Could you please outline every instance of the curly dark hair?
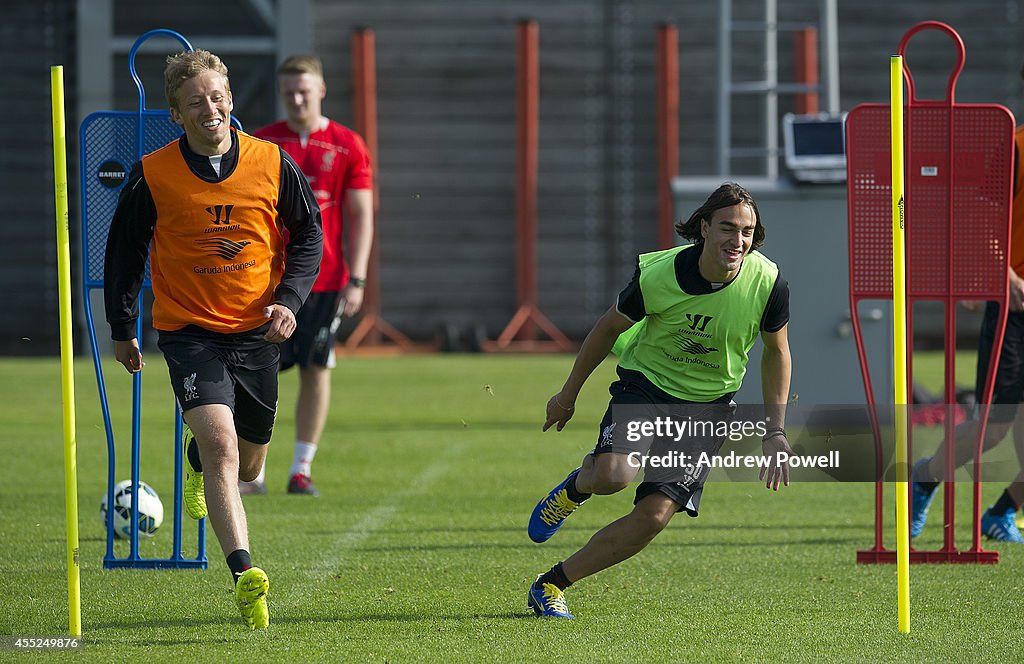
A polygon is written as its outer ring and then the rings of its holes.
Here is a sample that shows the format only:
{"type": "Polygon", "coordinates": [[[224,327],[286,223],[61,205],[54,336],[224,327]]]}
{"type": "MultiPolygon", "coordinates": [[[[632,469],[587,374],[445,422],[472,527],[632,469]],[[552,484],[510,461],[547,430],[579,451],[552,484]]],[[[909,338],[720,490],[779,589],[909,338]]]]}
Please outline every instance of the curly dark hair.
{"type": "Polygon", "coordinates": [[[757,205],[750,193],[740,185],[734,182],[726,182],[717,188],[708,198],[703,205],[693,212],[687,221],[676,222],[675,227],[676,231],[682,238],[698,243],[702,243],[701,222],[710,220],[716,210],[733,206],[744,202],[752,209],[755,219],[755,227],[752,240],[751,249],[756,249],[763,245],[765,237],[765,231],[762,223],[757,205]]]}

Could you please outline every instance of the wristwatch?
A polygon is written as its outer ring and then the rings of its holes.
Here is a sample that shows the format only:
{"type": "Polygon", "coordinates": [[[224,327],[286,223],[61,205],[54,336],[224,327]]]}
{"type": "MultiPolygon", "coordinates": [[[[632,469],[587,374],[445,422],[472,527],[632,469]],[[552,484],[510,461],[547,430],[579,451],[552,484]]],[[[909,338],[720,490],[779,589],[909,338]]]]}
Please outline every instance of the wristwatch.
{"type": "Polygon", "coordinates": [[[366,279],[363,277],[350,276],[349,281],[350,284],[358,288],[365,288],[366,284],[366,279]]]}

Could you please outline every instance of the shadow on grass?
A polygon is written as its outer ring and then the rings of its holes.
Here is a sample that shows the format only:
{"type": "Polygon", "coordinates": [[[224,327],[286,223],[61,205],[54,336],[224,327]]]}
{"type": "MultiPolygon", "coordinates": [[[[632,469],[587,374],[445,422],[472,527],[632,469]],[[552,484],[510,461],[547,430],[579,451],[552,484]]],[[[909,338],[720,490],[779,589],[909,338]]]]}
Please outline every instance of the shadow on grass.
{"type": "MultiPolygon", "coordinates": [[[[240,617],[226,614],[220,617],[188,618],[138,621],[130,619],[87,624],[83,626],[86,633],[86,639],[90,642],[110,642],[123,641],[123,636],[115,639],[104,639],[102,635],[93,636],[93,631],[106,629],[117,630],[131,629],[140,631],[153,628],[183,628],[218,624],[227,625],[237,625],[241,631],[246,631],[240,617]]],[[[222,640],[226,642],[235,642],[237,638],[210,639],[208,634],[196,635],[195,639],[168,640],[164,642],[153,641],[151,643],[181,644],[193,643],[199,641],[222,640]]],[[[151,642],[146,638],[145,643],[151,642]]]]}
{"type": "MultiPolygon", "coordinates": [[[[525,534],[525,528],[517,526],[511,527],[479,527],[453,528],[449,527],[441,528],[385,528],[373,529],[374,536],[385,535],[426,534],[465,533],[479,532],[484,533],[521,533],[525,534]]],[[[343,536],[349,533],[348,529],[340,528],[336,530],[312,530],[302,532],[307,536],[343,536]]]]}
{"type": "Polygon", "coordinates": [[[524,431],[541,431],[542,420],[532,421],[517,420],[513,421],[487,421],[467,420],[456,418],[451,421],[445,422],[436,422],[392,421],[352,423],[346,427],[346,436],[362,433],[404,432],[419,433],[427,431],[495,431],[502,432],[511,430],[524,431]]]}
{"type": "MultiPolygon", "coordinates": [[[[200,644],[208,645],[217,644],[237,644],[240,636],[236,635],[228,637],[213,638],[206,634],[188,639],[152,639],[144,638],[134,643],[125,641],[123,637],[107,639],[100,637],[91,637],[87,634],[84,640],[87,650],[91,647],[108,646],[122,648],[133,645],[146,648],[158,646],[170,647],[181,646],[190,646],[200,644]]],[[[249,633],[247,629],[241,628],[242,633],[249,633]]],[[[154,625],[147,624],[146,628],[154,625]]]]}
{"type": "MultiPolygon", "coordinates": [[[[737,530],[762,530],[769,531],[783,528],[787,530],[834,530],[857,529],[873,530],[873,523],[855,524],[764,524],[738,525],[721,523],[701,523],[696,519],[683,519],[681,514],[679,520],[672,522],[680,525],[668,527],[678,531],[685,529],[728,531],[737,530]]],[[[433,534],[482,532],[493,533],[521,533],[526,537],[526,530],[525,526],[455,527],[393,528],[380,528],[373,531],[375,535],[390,534],[433,534]]],[[[561,532],[587,530],[579,526],[567,526],[561,532]]],[[[347,531],[340,529],[333,534],[340,534],[347,531]]],[[[307,534],[321,534],[314,531],[307,534]]],[[[329,530],[322,534],[331,534],[329,530]]],[[[603,527],[599,525],[595,528],[603,527]]]]}
{"type": "Polygon", "coordinates": [[[335,616],[314,615],[310,616],[289,616],[272,620],[276,624],[340,623],[359,622],[410,622],[459,621],[489,619],[520,620],[538,620],[534,612],[510,612],[487,613],[447,614],[441,615],[431,612],[426,612],[421,614],[405,613],[386,614],[382,613],[358,614],[335,616]]]}
{"type": "MultiPolygon", "coordinates": [[[[830,524],[826,526],[806,524],[764,524],[748,525],[700,524],[681,522],[685,525],[678,526],[671,532],[680,532],[684,529],[706,532],[757,531],[773,531],[781,529],[788,531],[811,530],[817,531],[824,530],[834,531],[841,530],[862,530],[869,533],[873,528],[873,524],[830,524]]],[[[512,535],[522,535],[525,541],[526,535],[526,527],[516,526],[503,527],[494,526],[490,527],[435,527],[413,528],[381,528],[373,530],[373,535],[377,537],[391,535],[422,535],[443,536],[447,534],[486,533],[504,533],[512,535]]],[[[349,530],[340,528],[336,530],[312,530],[303,532],[303,536],[345,536],[349,530]]],[[[566,527],[560,532],[583,532],[592,533],[607,524],[595,524],[593,529],[579,527],[566,527]]]]}
{"type": "MultiPolygon", "coordinates": [[[[139,622],[130,620],[92,624],[86,626],[86,642],[92,646],[123,646],[127,645],[164,646],[175,646],[218,643],[237,644],[240,635],[250,633],[242,625],[239,619],[232,617],[223,618],[183,619],[139,622]],[[224,636],[214,637],[207,632],[197,634],[194,638],[162,639],[140,638],[137,643],[126,643],[123,636],[106,638],[101,634],[95,634],[99,630],[135,630],[139,635],[152,633],[152,629],[171,628],[183,628],[213,625],[223,625],[227,631],[224,636]],[[238,627],[237,633],[231,627],[238,627]]],[[[433,612],[388,614],[384,613],[353,614],[336,616],[312,615],[272,617],[270,628],[267,632],[272,634],[275,625],[327,624],[336,623],[387,622],[407,623],[482,620],[537,620],[535,614],[529,611],[517,612],[510,611],[496,613],[438,614],[433,612]]]]}
{"type": "MultiPolygon", "coordinates": [[[[691,542],[675,542],[662,539],[655,540],[651,546],[659,548],[704,548],[724,545],[741,548],[764,548],[768,546],[816,545],[846,545],[855,546],[867,542],[864,537],[850,536],[848,537],[830,537],[795,539],[781,539],[776,540],[758,539],[749,541],[723,540],[710,537],[691,542]]],[[[530,542],[522,544],[471,543],[453,544],[357,547],[352,550],[358,553],[375,553],[398,552],[512,550],[537,550],[535,545],[530,542]]],[[[570,546],[581,546],[586,542],[582,539],[570,546]]]]}
{"type": "Polygon", "coordinates": [[[768,523],[746,525],[726,524],[722,523],[712,524],[706,523],[686,524],[683,528],[707,531],[760,530],[770,531],[782,529],[787,531],[800,530],[841,530],[845,529],[856,530],[872,530],[874,526],[870,523],[858,524],[834,524],[830,523],[824,525],[820,523],[812,524],[768,523]]]}

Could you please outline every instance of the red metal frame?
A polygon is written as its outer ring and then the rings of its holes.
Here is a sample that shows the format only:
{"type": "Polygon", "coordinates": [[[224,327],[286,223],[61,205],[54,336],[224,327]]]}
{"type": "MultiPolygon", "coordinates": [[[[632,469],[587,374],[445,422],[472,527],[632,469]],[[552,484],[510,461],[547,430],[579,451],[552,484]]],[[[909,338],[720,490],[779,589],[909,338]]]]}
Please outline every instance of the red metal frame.
{"type": "Polygon", "coordinates": [[[518,350],[541,351],[571,351],[574,344],[539,310],[537,275],[537,181],[539,142],[539,28],[536,21],[526,20],[519,23],[517,30],[517,221],[517,253],[516,264],[517,286],[517,311],[496,340],[483,342],[482,348],[489,352],[518,350]],[[537,327],[550,337],[550,342],[538,340],[537,327]]]}
{"type": "MultiPolygon", "coordinates": [[[[367,282],[362,310],[362,317],[343,345],[345,352],[366,349],[379,350],[386,348],[402,351],[415,350],[415,344],[380,316],[380,281],[378,240],[379,236],[379,187],[375,176],[373,187],[373,202],[374,216],[373,239],[366,278],[367,282]],[[385,345],[385,340],[390,341],[392,345],[385,345]]],[[[367,146],[373,168],[379,170],[378,152],[376,75],[375,56],[375,36],[371,29],[359,28],[353,31],[351,45],[354,115],[355,129],[363,138],[367,146]]]]}
{"type": "Polygon", "coordinates": [[[674,203],[670,183],[679,173],[679,87],[678,32],[675,25],[664,24],[658,27],[656,35],[656,84],[658,167],[658,246],[663,250],[675,245],[674,203]]]}
{"type": "MultiPolygon", "coordinates": [[[[998,553],[980,548],[980,456],[1002,338],[1005,328],[1008,293],[1006,273],[1008,267],[1013,118],[1003,106],[955,104],[955,84],[964,64],[964,45],[958,34],[944,22],[928,21],[916,25],[903,36],[897,52],[903,56],[910,38],[924,29],[937,29],[950,37],[958,51],[957,62],[948,80],[945,100],[918,100],[909,67],[904,59],[904,76],[908,90],[905,119],[905,142],[907,153],[907,188],[905,199],[907,258],[907,338],[913,340],[913,303],[938,300],[945,304],[944,328],[947,477],[953,477],[955,428],[951,412],[955,399],[956,305],[961,299],[992,299],[1002,306],[984,389],[974,468],[974,526],[970,550],[960,552],[955,545],[954,481],[944,482],[945,525],[943,547],[937,551],[911,551],[911,562],[956,562],[997,563],[998,553]],[[965,195],[960,183],[969,168],[958,162],[969,152],[974,125],[990,124],[986,129],[1005,130],[1007,145],[994,144],[998,150],[1005,148],[1008,154],[991,155],[991,172],[1005,172],[1005,182],[994,182],[1000,187],[1005,186],[1005,201],[990,196],[991,214],[982,220],[992,228],[982,228],[977,219],[966,222],[953,194],[965,195]],[[972,248],[985,256],[984,274],[969,282],[955,277],[958,267],[952,258],[973,251],[965,245],[984,231],[990,231],[987,242],[1000,244],[1003,260],[998,263],[991,245],[972,248]],[[945,210],[936,209],[932,202],[945,195],[945,210]],[[945,272],[944,284],[927,277],[945,272]],[[939,173],[945,176],[944,189],[937,189],[939,173]],[[935,134],[946,138],[939,150],[935,134]],[[939,156],[945,161],[928,161],[939,156]]],[[[888,106],[865,104],[853,109],[847,120],[847,134],[850,246],[850,307],[858,357],[875,440],[877,480],[875,490],[875,543],[871,550],[858,551],[857,560],[861,563],[895,562],[896,553],[883,545],[883,466],[881,434],[857,307],[862,300],[892,299],[892,275],[874,274],[887,256],[891,260],[891,238],[880,240],[880,219],[867,215],[869,197],[883,195],[890,201],[891,178],[882,167],[871,169],[859,160],[861,130],[866,139],[889,122],[888,106]],[[870,180],[870,185],[861,190],[861,184],[870,180]]],[[[912,345],[908,345],[908,394],[912,383],[912,345]]],[[[906,478],[909,468],[896,469],[901,478],[906,478]]],[[[971,203],[981,198],[974,190],[971,203]]]]}
{"type": "MultiPolygon", "coordinates": [[[[809,86],[817,86],[819,82],[818,70],[819,66],[817,39],[818,35],[817,28],[807,27],[796,31],[794,35],[794,56],[795,82],[809,86]]],[[[795,94],[794,109],[797,114],[810,114],[819,112],[819,96],[817,92],[808,91],[795,94]]]]}

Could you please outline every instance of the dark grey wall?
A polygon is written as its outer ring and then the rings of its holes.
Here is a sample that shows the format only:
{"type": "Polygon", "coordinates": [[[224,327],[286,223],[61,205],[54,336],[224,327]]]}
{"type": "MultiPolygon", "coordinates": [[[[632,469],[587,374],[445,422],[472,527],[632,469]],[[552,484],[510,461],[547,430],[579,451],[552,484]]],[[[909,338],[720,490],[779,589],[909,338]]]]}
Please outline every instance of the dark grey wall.
{"type": "Polygon", "coordinates": [[[620,245],[615,217],[621,191],[632,184],[614,176],[620,153],[633,147],[621,145],[624,132],[612,131],[623,101],[606,72],[610,64],[608,42],[619,40],[603,3],[583,2],[497,4],[465,2],[423,3],[384,1],[368,6],[350,2],[319,3],[316,46],[328,64],[329,114],[345,123],[350,118],[349,35],[356,25],[372,26],[376,36],[378,77],[380,221],[384,315],[387,319],[418,337],[429,333],[441,320],[462,324],[480,320],[494,336],[515,312],[515,111],[516,25],[523,16],[540,22],[540,95],[539,254],[542,309],[558,324],[578,335],[590,323],[593,313],[606,305],[610,282],[621,280],[628,265],[611,277],[596,267],[609,263],[609,247],[620,245]]]}
{"type": "MultiPolygon", "coordinates": [[[[4,20],[0,22],[0,58],[4,63],[2,78],[6,109],[0,127],[0,172],[3,184],[0,191],[4,219],[0,226],[0,283],[4,292],[4,314],[0,319],[0,354],[35,355],[57,353],[59,336],[56,242],[51,112],[50,66],[64,65],[69,154],[74,155],[77,122],[71,112],[75,107],[74,30],[74,3],[67,1],[41,0],[37,2],[5,3],[4,20]]],[[[70,193],[72,227],[75,223],[77,189],[73,184],[70,193]]]]}
{"type": "MultiPolygon", "coordinates": [[[[485,2],[478,0],[314,0],[314,45],[327,65],[327,114],[344,123],[352,122],[350,35],[357,26],[370,26],[376,34],[379,103],[382,288],[384,318],[414,337],[429,337],[440,323],[483,323],[493,337],[515,311],[515,24],[524,17],[539,20],[541,41],[540,268],[541,309],[566,332],[580,337],[630,276],[632,255],[654,247],[656,154],[653,73],[655,29],[660,22],[675,22],[680,34],[681,174],[702,175],[714,172],[715,44],[716,3],[592,0],[485,2]]],[[[69,85],[69,112],[74,110],[74,53],[76,39],[73,0],[13,3],[12,14],[0,27],[8,66],[1,76],[8,89],[24,91],[3,122],[3,205],[9,216],[0,229],[0,276],[9,287],[11,308],[0,324],[0,353],[53,353],[57,350],[56,286],[49,128],[48,64],[63,61],[69,85]]],[[[964,36],[968,59],[958,87],[957,102],[998,102],[1020,111],[1021,11],[1024,0],[918,0],[907,2],[861,0],[839,3],[841,108],[888,99],[887,61],[905,30],[925,19],[947,20],[964,36]]],[[[191,37],[212,33],[203,2],[146,0],[114,0],[114,35],[132,35],[157,27],[172,27],[191,37]]],[[[224,54],[236,93],[236,114],[249,129],[275,118],[273,55],[224,54]]],[[[907,56],[922,97],[941,95],[953,58],[947,38],[926,32],[913,41],[907,56]]],[[[738,96],[733,102],[733,143],[739,147],[761,143],[760,105],[738,96]]],[[[734,79],[753,80],[760,76],[762,41],[757,33],[736,33],[734,79]]],[[[240,0],[230,0],[216,30],[238,36],[264,34],[266,28],[247,15],[240,0]]],[[[779,1],[780,22],[817,22],[818,0],[779,1]]],[[[114,59],[116,107],[130,110],[138,103],[122,56],[114,59]]],[[[159,56],[140,57],[152,108],[161,106],[159,56]]],[[[763,4],[758,0],[733,0],[735,20],[758,20],[763,4]]],[[[792,54],[788,32],[780,36],[779,79],[792,79],[792,54]]],[[[760,161],[735,160],[732,178],[761,173],[760,161]]],[[[77,186],[72,182],[72,228],[77,227],[77,186]]],[[[832,220],[822,232],[843,232],[846,220],[832,220]]],[[[792,98],[781,97],[780,114],[792,109],[792,98]]],[[[196,43],[217,52],[218,43],[196,43]]]]}
{"type": "MultiPolygon", "coordinates": [[[[349,35],[359,24],[374,28],[377,43],[380,138],[381,240],[384,317],[414,335],[427,335],[439,321],[482,321],[494,336],[514,312],[514,103],[515,25],[523,16],[539,20],[541,40],[540,275],[542,308],[564,331],[581,336],[630,276],[634,253],[654,248],[656,204],[654,53],[655,29],[660,22],[675,22],[680,34],[681,122],[681,173],[688,176],[714,172],[715,49],[716,3],[590,1],[493,3],[451,0],[443,2],[322,0],[316,4],[316,46],[327,62],[330,93],[326,111],[343,122],[351,118],[349,35]]],[[[968,62],[958,88],[957,101],[1005,103],[1015,109],[1019,95],[1020,37],[1017,0],[966,4],[955,0],[898,3],[872,1],[839,3],[841,108],[888,99],[888,60],[906,29],[926,19],[950,21],[967,43],[968,62]]],[[[923,98],[936,88],[941,96],[953,61],[951,43],[945,36],[926,32],[913,40],[907,55],[923,98]]],[[[733,145],[754,147],[763,143],[761,105],[754,97],[733,98],[733,145]]],[[[734,38],[734,78],[738,81],[761,78],[763,39],[758,33],[738,32],[734,38]]],[[[780,23],[817,23],[818,0],[791,0],[778,3],[780,23]]],[[[780,33],[779,79],[793,79],[791,32],[780,33]]],[[[736,0],[733,15],[737,21],[762,19],[763,2],[736,0]]],[[[762,160],[735,159],[732,177],[764,173],[762,160]]],[[[793,110],[792,96],[780,97],[779,114],[793,110]]],[[[844,232],[845,220],[834,220],[833,232],[844,232]]]]}
{"type": "MultiPolygon", "coordinates": [[[[228,67],[236,111],[245,128],[252,129],[275,120],[276,89],[273,73],[276,63],[273,53],[243,53],[237,44],[231,49],[219,50],[223,45],[210,41],[209,36],[274,38],[274,29],[255,14],[246,0],[222,0],[216,6],[223,20],[210,20],[211,4],[202,0],[175,0],[171,2],[156,0],[113,0],[113,34],[135,38],[149,30],[163,28],[175,30],[190,40],[194,47],[208,49],[220,55],[228,67]]],[[[139,52],[136,67],[146,91],[147,108],[163,109],[167,106],[163,93],[163,71],[166,53],[139,52]]],[[[114,110],[133,110],[138,108],[138,89],[128,74],[128,53],[114,57],[114,110]]],[[[181,48],[169,38],[157,37],[152,41],[168,50],[181,48]]]]}

